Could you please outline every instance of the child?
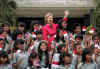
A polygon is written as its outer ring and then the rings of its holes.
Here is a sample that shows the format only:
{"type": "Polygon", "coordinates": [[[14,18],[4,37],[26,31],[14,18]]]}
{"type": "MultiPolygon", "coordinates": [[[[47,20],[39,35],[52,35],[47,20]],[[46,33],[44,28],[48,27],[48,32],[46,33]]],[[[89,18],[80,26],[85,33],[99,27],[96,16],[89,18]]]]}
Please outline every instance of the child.
{"type": "Polygon", "coordinates": [[[83,50],[82,59],[82,63],[79,64],[78,69],[96,69],[96,65],[92,62],[92,50],[87,48],[83,50]]]}
{"type": "Polygon", "coordinates": [[[10,65],[10,62],[8,57],[8,53],[4,51],[0,51],[0,69],[12,69],[12,65],[10,65]]]}
{"type": "Polygon", "coordinates": [[[13,31],[12,36],[13,41],[14,40],[18,39],[16,38],[17,36],[19,31],[22,35],[23,40],[24,39],[25,31],[25,23],[21,22],[19,22],[17,29],[13,31]]]}
{"type": "Polygon", "coordinates": [[[77,69],[77,67],[80,63],[82,59],[82,54],[83,50],[81,45],[80,44],[76,44],[75,47],[74,51],[75,50],[76,50],[76,54],[75,52],[73,52],[73,56],[72,63],[75,67],[75,69],[77,69]]]}
{"type": "Polygon", "coordinates": [[[37,52],[38,50],[39,44],[42,40],[42,31],[41,30],[37,31],[36,31],[35,35],[36,33],[36,39],[34,43],[34,48],[37,52]]]}
{"type": "Polygon", "coordinates": [[[80,34],[81,34],[82,29],[81,31],[81,25],[77,23],[76,23],[74,27],[74,37],[80,34]]]}
{"type": "Polygon", "coordinates": [[[92,58],[94,63],[96,64],[100,64],[100,57],[99,52],[100,54],[99,49],[98,47],[93,47],[93,53],[92,58]]]}
{"type": "Polygon", "coordinates": [[[55,51],[56,52],[57,52],[57,48],[59,44],[65,43],[63,32],[62,30],[57,30],[56,35],[55,42],[56,40],[55,44],[56,42],[55,51]]]}
{"type": "Polygon", "coordinates": [[[25,51],[24,40],[20,39],[16,40],[14,44],[14,47],[13,52],[14,50],[13,59],[13,63],[17,65],[14,67],[17,67],[19,69],[24,69],[26,67],[28,60],[29,53],[25,51]]]}
{"type": "Polygon", "coordinates": [[[43,41],[41,41],[39,45],[38,51],[40,62],[41,67],[44,68],[48,68],[49,66],[49,59],[48,46],[47,42],[43,41]]]}
{"type": "Polygon", "coordinates": [[[26,69],[40,69],[40,61],[39,63],[40,59],[39,61],[39,55],[38,54],[34,52],[35,53],[31,53],[28,59],[28,67],[27,65],[26,69]]]}
{"type": "Polygon", "coordinates": [[[71,61],[72,59],[71,55],[67,53],[64,53],[60,55],[60,65],[58,69],[75,69],[74,66],[71,65],[71,61]]]}
{"type": "Polygon", "coordinates": [[[57,47],[57,52],[55,54],[55,52],[52,54],[53,58],[52,59],[52,63],[51,68],[54,69],[59,68],[59,59],[61,54],[66,52],[67,54],[67,51],[66,44],[62,43],[64,44],[59,44],[57,47]]]}
{"type": "Polygon", "coordinates": [[[4,30],[5,33],[6,31],[6,38],[9,43],[9,40],[13,40],[11,38],[10,25],[10,24],[6,22],[7,23],[2,24],[2,26],[4,30]]]}
{"type": "Polygon", "coordinates": [[[96,36],[93,36],[93,46],[96,46],[100,48],[100,39],[98,35],[94,35],[96,36]]]}
{"type": "Polygon", "coordinates": [[[0,50],[5,50],[5,42],[4,38],[1,38],[0,36],[0,50]]]}
{"type": "Polygon", "coordinates": [[[83,40],[83,36],[80,34],[78,35],[76,35],[75,38],[75,44],[79,44],[83,47],[81,48],[85,48],[83,40]]]}

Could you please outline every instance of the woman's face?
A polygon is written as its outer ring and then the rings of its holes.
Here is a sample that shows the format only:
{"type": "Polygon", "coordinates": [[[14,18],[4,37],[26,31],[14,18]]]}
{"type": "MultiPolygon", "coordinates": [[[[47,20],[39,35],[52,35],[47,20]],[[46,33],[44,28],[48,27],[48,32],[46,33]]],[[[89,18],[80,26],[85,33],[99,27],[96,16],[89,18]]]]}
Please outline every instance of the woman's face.
{"type": "Polygon", "coordinates": [[[40,47],[40,48],[42,51],[46,51],[47,49],[47,47],[45,43],[42,43],[40,47]]]}
{"type": "Polygon", "coordinates": [[[53,22],[53,16],[48,16],[47,19],[47,24],[52,24],[53,22]]]}
{"type": "Polygon", "coordinates": [[[65,64],[69,64],[71,62],[71,58],[67,56],[64,57],[64,62],[65,64]]]}
{"type": "Polygon", "coordinates": [[[7,62],[7,58],[3,57],[1,57],[0,60],[2,64],[5,64],[7,62]]]}

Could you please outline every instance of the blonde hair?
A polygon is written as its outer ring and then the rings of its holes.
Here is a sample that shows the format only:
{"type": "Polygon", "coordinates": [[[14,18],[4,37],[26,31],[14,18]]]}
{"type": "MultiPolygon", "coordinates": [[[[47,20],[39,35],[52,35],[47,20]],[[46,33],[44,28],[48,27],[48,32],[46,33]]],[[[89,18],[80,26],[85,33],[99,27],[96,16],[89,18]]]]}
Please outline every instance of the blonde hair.
{"type": "Polygon", "coordinates": [[[49,12],[45,14],[45,20],[44,18],[45,21],[45,25],[47,22],[47,20],[49,16],[53,16],[53,13],[49,12]]]}

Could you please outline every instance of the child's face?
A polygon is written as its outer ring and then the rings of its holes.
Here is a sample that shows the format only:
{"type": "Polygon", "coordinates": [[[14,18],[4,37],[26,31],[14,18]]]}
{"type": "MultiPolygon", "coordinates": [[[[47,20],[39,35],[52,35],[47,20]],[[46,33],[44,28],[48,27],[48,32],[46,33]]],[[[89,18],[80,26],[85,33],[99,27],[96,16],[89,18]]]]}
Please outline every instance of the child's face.
{"type": "Polygon", "coordinates": [[[37,57],[32,59],[33,65],[33,66],[37,67],[40,66],[39,59],[38,55],[37,57]]]}
{"type": "Polygon", "coordinates": [[[40,48],[42,51],[46,51],[47,49],[47,47],[45,43],[42,43],[40,47],[40,48]]]}
{"type": "Polygon", "coordinates": [[[63,46],[60,51],[61,53],[66,52],[66,50],[65,46],[63,46]]]}
{"type": "Polygon", "coordinates": [[[20,44],[20,43],[16,46],[20,49],[23,50],[24,48],[24,44],[20,44]]]}
{"type": "Polygon", "coordinates": [[[99,53],[99,49],[98,48],[94,48],[94,54],[98,55],[97,54],[99,53]]]}
{"type": "Polygon", "coordinates": [[[5,64],[7,62],[7,58],[3,57],[1,57],[0,60],[2,64],[5,64]]]}
{"type": "Polygon", "coordinates": [[[59,32],[59,37],[61,37],[62,39],[63,35],[63,31],[61,29],[59,32]]]}
{"type": "Polygon", "coordinates": [[[89,61],[91,60],[92,56],[92,54],[87,54],[86,56],[86,60],[89,61]]]}
{"type": "Polygon", "coordinates": [[[5,27],[4,25],[4,31],[7,32],[8,32],[9,28],[10,27],[6,25],[5,27]]]}
{"type": "Polygon", "coordinates": [[[61,24],[63,28],[66,28],[67,26],[67,24],[68,23],[64,22],[61,24]]]}
{"type": "Polygon", "coordinates": [[[7,34],[8,33],[4,31],[2,34],[3,37],[6,37],[7,34]]]}
{"type": "Polygon", "coordinates": [[[18,26],[18,30],[23,31],[24,31],[24,26],[18,26]]]}
{"type": "Polygon", "coordinates": [[[77,26],[75,30],[76,35],[77,34],[80,34],[81,32],[81,27],[79,26],[77,26]]]}
{"type": "Polygon", "coordinates": [[[42,34],[38,34],[37,37],[39,39],[41,39],[42,38],[42,34]]]}
{"type": "Polygon", "coordinates": [[[4,45],[4,40],[0,40],[0,45],[4,45]]]}
{"type": "Polygon", "coordinates": [[[94,40],[94,42],[99,43],[99,37],[95,37],[94,40]]]}
{"type": "Polygon", "coordinates": [[[77,53],[81,55],[83,51],[82,47],[80,46],[82,45],[77,45],[76,47],[77,53]]]}
{"type": "Polygon", "coordinates": [[[39,61],[39,57],[38,56],[34,58],[33,57],[32,62],[36,61],[39,61]]]}
{"type": "Polygon", "coordinates": [[[75,39],[77,43],[81,43],[81,39],[79,38],[77,38],[75,39]]]}
{"type": "Polygon", "coordinates": [[[65,64],[69,64],[71,62],[71,58],[67,56],[64,57],[64,62],[65,64]]]}

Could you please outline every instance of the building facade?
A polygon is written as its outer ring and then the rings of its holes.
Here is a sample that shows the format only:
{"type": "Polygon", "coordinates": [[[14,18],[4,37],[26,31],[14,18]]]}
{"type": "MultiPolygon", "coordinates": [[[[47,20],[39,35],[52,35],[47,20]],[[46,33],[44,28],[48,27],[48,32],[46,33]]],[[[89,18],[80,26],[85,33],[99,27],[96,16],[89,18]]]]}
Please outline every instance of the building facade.
{"type": "MultiPolygon", "coordinates": [[[[16,13],[17,17],[21,19],[22,18],[43,18],[45,14],[45,13],[49,12],[53,12],[55,16],[55,18],[58,18],[63,17],[64,13],[63,13],[66,9],[70,11],[70,16],[68,17],[73,18],[74,18],[73,21],[69,21],[71,22],[75,22],[76,21],[77,23],[77,18],[79,18],[78,20],[82,18],[83,20],[82,22],[84,22],[84,24],[89,24],[94,22],[93,19],[93,10],[94,10],[96,6],[94,0],[15,0],[18,6],[17,10],[16,8],[16,13]]],[[[81,21],[82,20],[78,21],[79,22],[81,22],[81,21]]]]}

